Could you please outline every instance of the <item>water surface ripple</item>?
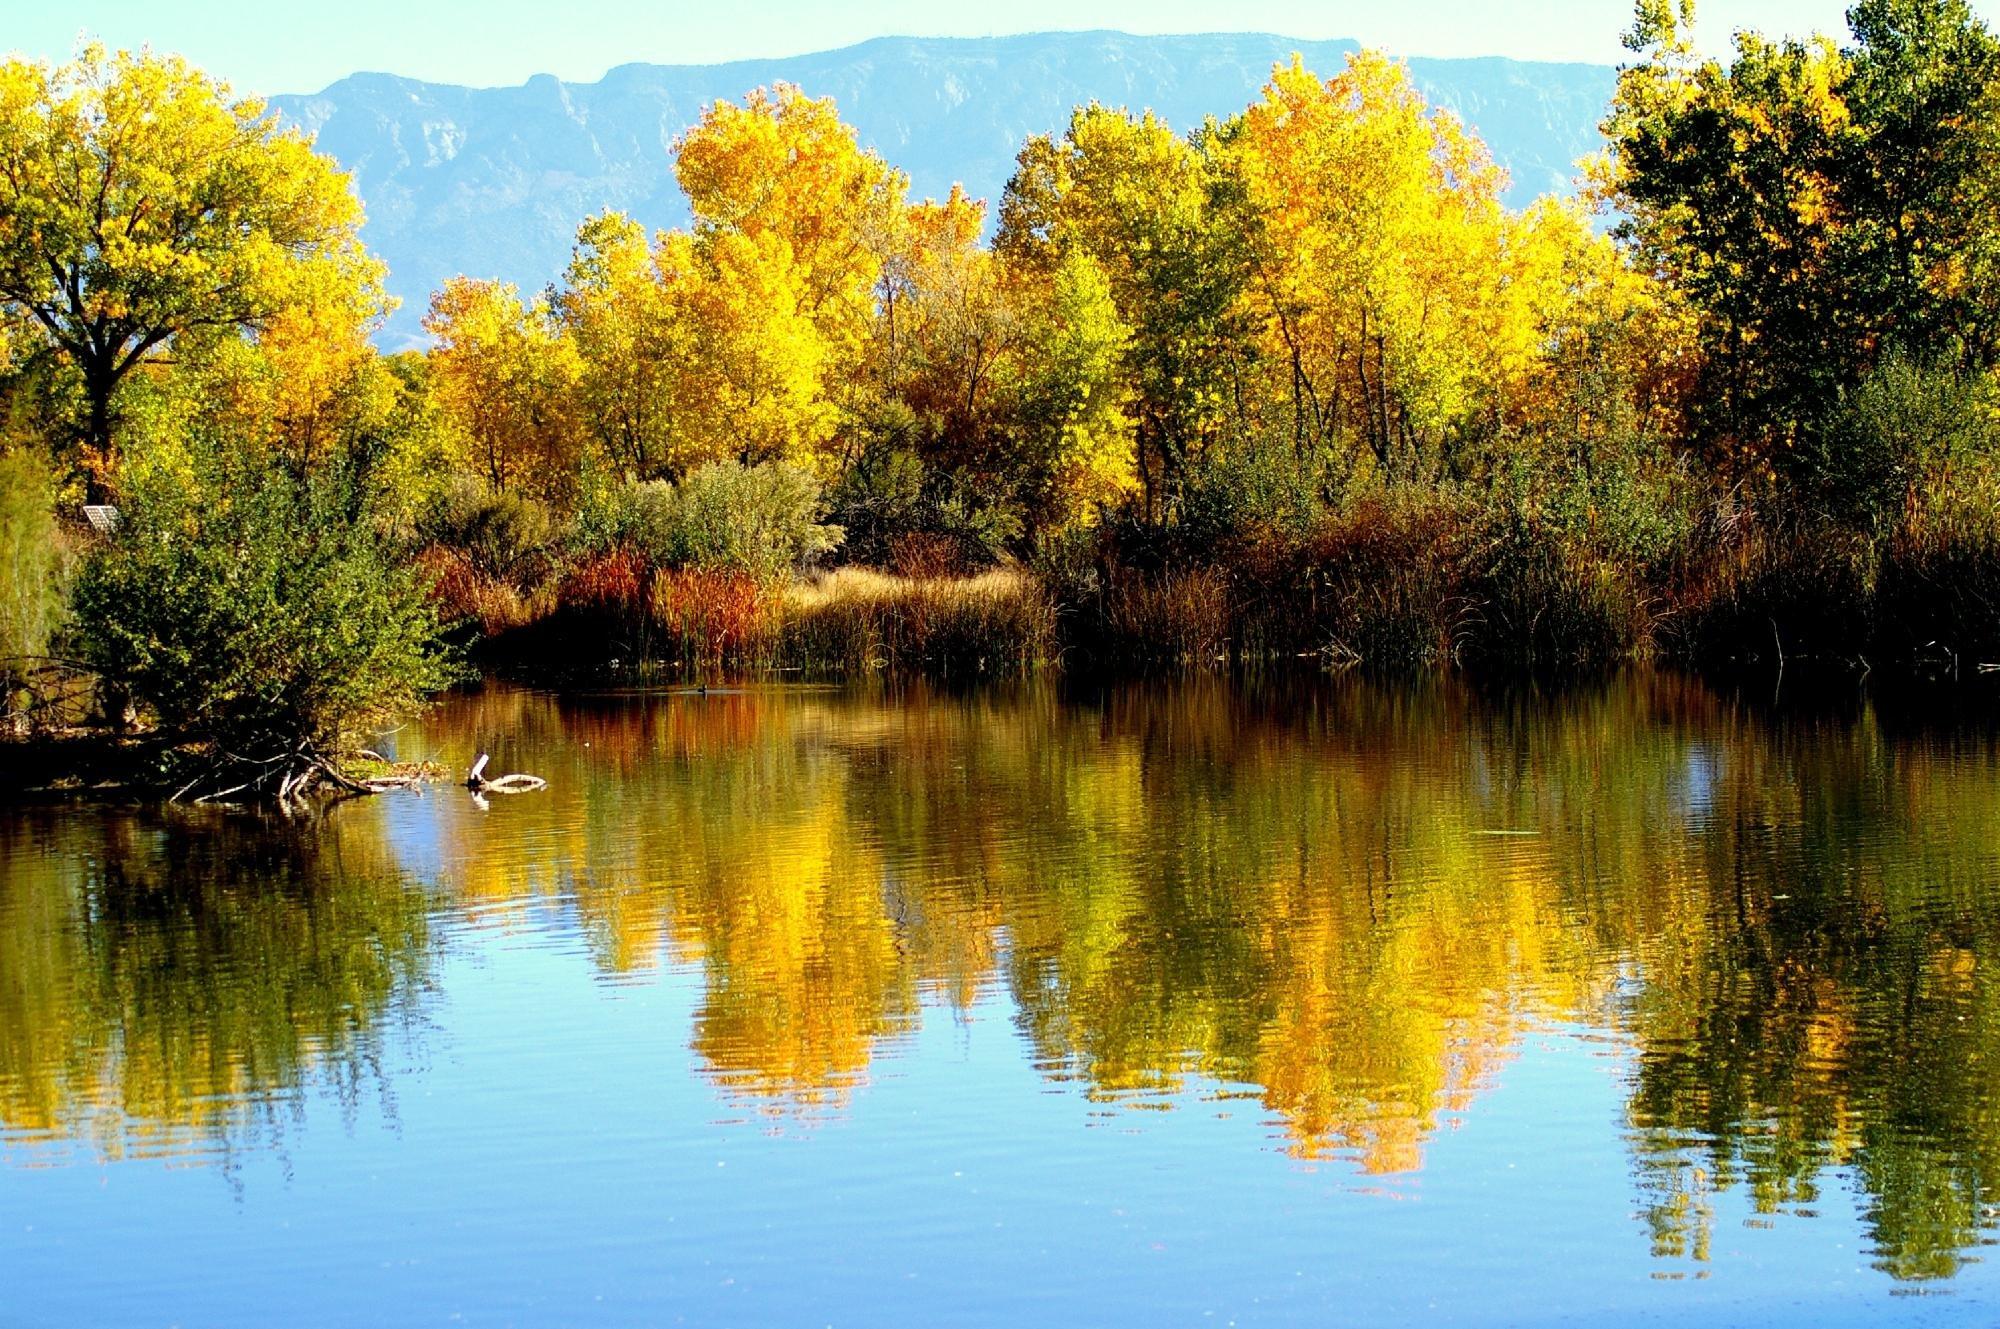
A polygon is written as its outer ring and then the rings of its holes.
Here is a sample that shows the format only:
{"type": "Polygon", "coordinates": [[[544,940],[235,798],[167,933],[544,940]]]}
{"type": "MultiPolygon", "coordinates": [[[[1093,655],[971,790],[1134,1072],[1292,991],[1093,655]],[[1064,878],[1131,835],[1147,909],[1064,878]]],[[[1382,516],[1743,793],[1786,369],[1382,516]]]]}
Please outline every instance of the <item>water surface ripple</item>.
{"type": "Polygon", "coordinates": [[[213,809],[40,807],[0,810],[0,1326],[423,1324],[1495,1324],[1698,1318],[1702,1323],[1992,1322],[2000,1298],[1986,1254],[2000,1205],[2000,733],[1965,712],[1941,720],[1860,697],[1778,704],[1642,671],[1565,691],[1484,693],[1450,682],[1184,680],[1078,693],[1042,686],[962,693],[776,687],[569,699],[497,686],[453,700],[392,738],[402,753],[547,776],[546,793],[481,801],[454,786],[340,804],[300,820],[213,809]]]}

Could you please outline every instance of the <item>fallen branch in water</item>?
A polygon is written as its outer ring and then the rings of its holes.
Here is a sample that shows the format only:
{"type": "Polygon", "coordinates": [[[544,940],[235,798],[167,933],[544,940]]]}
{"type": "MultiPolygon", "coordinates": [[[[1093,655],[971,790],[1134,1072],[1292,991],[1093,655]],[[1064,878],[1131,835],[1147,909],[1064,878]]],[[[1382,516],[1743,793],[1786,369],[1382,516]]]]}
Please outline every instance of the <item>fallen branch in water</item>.
{"type": "MultiPolygon", "coordinates": [[[[200,768],[171,794],[169,801],[202,803],[272,801],[289,810],[308,796],[325,790],[341,797],[370,795],[416,787],[442,774],[431,764],[414,764],[380,775],[357,777],[346,772],[309,742],[303,741],[266,756],[249,756],[219,747],[191,757],[200,768]]],[[[378,765],[389,765],[379,754],[364,751],[361,755],[378,765]]]]}
{"type": "Polygon", "coordinates": [[[483,773],[489,761],[489,754],[481,753],[470,769],[464,785],[476,794],[491,793],[519,793],[532,792],[546,787],[547,781],[538,776],[517,773],[505,775],[489,780],[484,777],[483,773]]]}

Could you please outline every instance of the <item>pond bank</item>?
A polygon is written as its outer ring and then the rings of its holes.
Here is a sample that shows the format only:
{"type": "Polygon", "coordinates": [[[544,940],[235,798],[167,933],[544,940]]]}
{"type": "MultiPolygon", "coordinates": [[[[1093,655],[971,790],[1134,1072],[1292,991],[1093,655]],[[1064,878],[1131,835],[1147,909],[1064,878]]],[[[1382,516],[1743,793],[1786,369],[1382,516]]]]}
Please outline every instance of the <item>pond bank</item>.
{"type": "Polygon", "coordinates": [[[139,797],[166,792],[161,765],[172,744],[157,734],[117,734],[99,730],[69,729],[58,732],[0,739],[0,798],[26,801],[38,798],[91,797],[98,798],[139,797]]]}
{"type": "MultiPolygon", "coordinates": [[[[156,729],[122,732],[70,727],[56,732],[0,738],[0,801],[31,802],[46,800],[160,801],[190,792],[188,770],[196,764],[213,764],[202,753],[156,729]]],[[[384,761],[369,754],[360,760],[341,762],[337,774],[346,784],[326,783],[341,796],[382,792],[388,788],[441,781],[447,773],[435,764],[384,761]]]]}

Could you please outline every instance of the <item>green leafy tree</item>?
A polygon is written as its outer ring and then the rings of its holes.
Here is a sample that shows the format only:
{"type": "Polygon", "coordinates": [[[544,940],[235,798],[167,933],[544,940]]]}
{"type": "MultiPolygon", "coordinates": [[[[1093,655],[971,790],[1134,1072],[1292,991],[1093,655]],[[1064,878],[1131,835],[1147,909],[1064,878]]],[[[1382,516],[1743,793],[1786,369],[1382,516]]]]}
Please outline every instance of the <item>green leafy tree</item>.
{"type": "Polygon", "coordinates": [[[1692,3],[1643,0],[1626,44],[1645,58],[1624,70],[1609,119],[1608,195],[1628,216],[1621,229],[1645,262],[1700,310],[1706,381],[1696,395],[1698,425],[1709,442],[1755,467],[1775,468],[1784,453],[1810,438],[1828,403],[1892,349],[1925,360],[1953,357],[1983,369],[2000,357],[2000,319],[1990,275],[2000,235],[2000,122],[1992,112],[2000,46],[1961,0],[1867,0],[1848,11],[1854,42],[1842,49],[1826,38],[1778,41],[1742,32],[1730,63],[1696,58],[1689,37],[1692,3]]]}
{"type": "Polygon", "coordinates": [[[1862,0],[1847,13],[1855,41],[1843,94],[1858,132],[1847,137],[1839,175],[1853,215],[1845,265],[1882,337],[1914,355],[1931,356],[1961,352],[1972,363],[1985,368],[2000,354],[2000,286],[1995,279],[1996,246],[2000,246],[2000,102],[1996,102],[1996,81],[2000,81],[2000,44],[1961,0],[1862,0]]]}

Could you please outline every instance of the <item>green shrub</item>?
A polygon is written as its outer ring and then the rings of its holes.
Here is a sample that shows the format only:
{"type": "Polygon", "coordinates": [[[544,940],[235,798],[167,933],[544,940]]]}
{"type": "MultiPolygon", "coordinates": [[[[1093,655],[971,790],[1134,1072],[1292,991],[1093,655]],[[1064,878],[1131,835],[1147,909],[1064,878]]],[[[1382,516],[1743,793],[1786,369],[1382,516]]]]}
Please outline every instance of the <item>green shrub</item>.
{"type": "Polygon", "coordinates": [[[805,468],[781,461],[746,467],[734,462],[717,462],[695,469],[676,485],[662,480],[634,486],[625,497],[619,536],[659,567],[741,572],[767,583],[779,581],[839,546],[844,534],[839,527],[821,524],[821,489],[805,468]]]}
{"type": "Polygon", "coordinates": [[[541,503],[512,491],[495,492],[474,477],[454,477],[418,520],[417,535],[422,542],[461,552],[478,572],[516,586],[526,586],[544,570],[554,527],[547,509],[541,503]]]}
{"type": "Polygon", "coordinates": [[[1557,667],[1607,665],[1634,654],[1648,642],[1651,600],[1634,566],[1603,556],[1573,530],[1520,511],[1505,513],[1472,581],[1471,592],[1480,607],[1480,620],[1467,652],[1483,658],[1557,667]]]}
{"type": "Polygon", "coordinates": [[[1502,472],[1480,519],[1483,529],[1468,572],[1468,591],[1479,606],[1479,620],[1466,652],[1484,659],[1554,667],[1606,665],[1648,651],[1663,598],[1659,589],[1684,557],[1699,513],[1700,492],[1683,470],[1626,446],[1587,471],[1519,460],[1502,472]]]}
{"type": "Polygon", "coordinates": [[[884,566],[893,559],[893,541],[924,528],[925,467],[916,453],[889,443],[879,443],[863,451],[830,488],[827,495],[829,515],[846,533],[843,549],[846,558],[884,566]]]}
{"type": "Polygon", "coordinates": [[[1287,441],[1252,439],[1234,447],[1206,449],[1188,463],[1182,481],[1179,518],[1181,544],[1193,549],[1211,549],[1230,544],[1304,539],[1326,522],[1330,511],[1329,496],[1340,493],[1348,478],[1324,451],[1310,451],[1303,456],[1287,441]]]}
{"type": "Polygon", "coordinates": [[[1127,519],[1100,527],[1046,531],[1037,543],[1033,575],[1056,609],[1065,662],[1081,667],[1108,670],[1212,664],[1229,653],[1236,606],[1230,572],[1212,563],[1184,563],[1162,553],[1175,536],[1127,519]]]}
{"type": "Polygon", "coordinates": [[[364,478],[342,468],[308,478],[217,448],[204,448],[185,467],[130,477],[117,533],[84,562],[74,596],[78,650],[108,680],[151,708],[167,732],[252,762],[301,751],[339,752],[410,711],[457,676],[440,644],[438,623],[421,574],[402,560],[375,520],[374,495],[364,478]]]}
{"type": "Polygon", "coordinates": [[[1019,479],[925,463],[917,454],[893,442],[881,442],[867,449],[840,476],[827,495],[830,518],[846,532],[842,553],[850,561],[895,568],[914,575],[930,575],[989,567],[1006,561],[1028,534],[1028,522],[1017,494],[1019,479]]]}
{"type": "Polygon", "coordinates": [[[1481,535],[1476,507],[1464,501],[1431,494],[1420,500],[1405,498],[1363,501],[1317,536],[1308,551],[1320,611],[1314,623],[1318,646],[1332,656],[1392,668],[1439,666],[1457,662],[1479,621],[1480,609],[1467,574],[1481,535]]]}
{"type": "Polygon", "coordinates": [[[1913,494],[1923,478],[1947,466],[1992,452],[1995,439],[1988,385],[1982,380],[1895,354],[1889,357],[1835,406],[1826,420],[1790,460],[1805,505],[1831,520],[1871,528],[1885,527],[1913,494]]]}

